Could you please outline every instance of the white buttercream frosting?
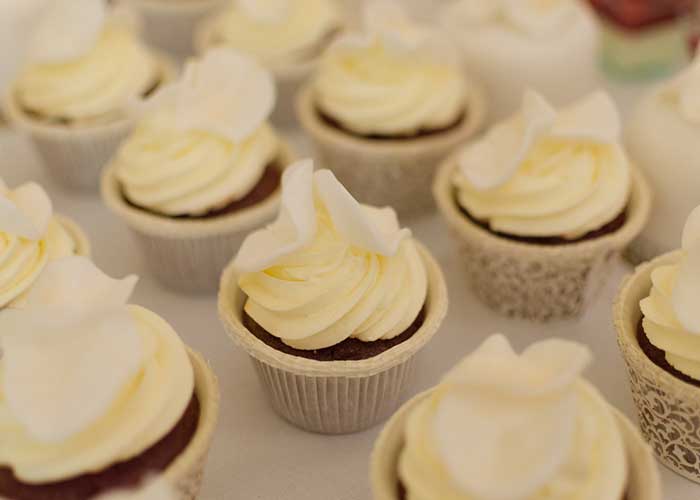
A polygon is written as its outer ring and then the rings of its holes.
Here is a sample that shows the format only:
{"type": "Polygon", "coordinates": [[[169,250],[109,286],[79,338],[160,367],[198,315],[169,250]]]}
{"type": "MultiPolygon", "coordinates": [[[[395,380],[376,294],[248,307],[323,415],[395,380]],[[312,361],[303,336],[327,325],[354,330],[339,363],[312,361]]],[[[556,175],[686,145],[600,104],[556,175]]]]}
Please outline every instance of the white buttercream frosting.
{"type": "Polygon", "coordinates": [[[132,24],[121,15],[111,15],[102,0],[67,0],[50,3],[45,9],[29,53],[28,63],[15,83],[14,91],[21,106],[48,119],[106,121],[122,117],[129,101],[138,98],[158,82],[160,76],[157,60],[142,43],[132,24]]]}
{"type": "Polygon", "coordinates": [[[4,437],[0,453],[0,465],[10,467],[19,480],[32,484],[54,482],[101,470],[116,463],[135,457],[164,437],[181,418],[193,394],[194,374],[186,350],[178,336],[166,322],[150,311],[126,304],[136,282],[133,276],[120,281],[108,278],[83,256],[56,260],[49,265],[29,294],[23,309],[9,309],[0,315],[0,347],[4,354],[0,362],[0,432],[4,437]]]}
{"type": "Polygon", "coordinates": [[[581,499],[618,500],[624,496],[627,480],[627,466],[623,441],[611,410],[596,390],[579,376],[590,360],[590,352],[582,345],[560,340],[548,340],[532,345],[520,355],[516,354],[504,336],[497,335],[490,338],[475,352],[458,365],[434,391],[409,417],[406,429],[406,444],[399,461],[399,475],[407,491],[407,500],[576,500],[581,499]]]}
{"type": "Polygon", "coordinates": [[[0,309],[10,305],[18,305],[27,291],[37,279],[49,260],[72,255],[76,252],[76,244],[74,240],[53,215],[52,203],[44,190],[35,183],[28,183],[10,191],[0,179],[0,309]]]}
{"type": "Polygon", "coordinates": [[[666,353],[666,360],[677,370],[700,382],[700,309],[698,305],[700,294],[700,206],[691,213],[687,220],[682,239],[683,256],[678,263],[656,267],[651,274],[652,288],[649,296],[642,300],[640,304],[643,315],[643,329],[651,343],[666,353]]]}
{"type": "Polygon", "coordinates": [[[176,500],[177,497],[172,487],[163,478],[157,478],[147,482],[138,488],[130,490],[122,490],[102,495],[93,500],[176,500]]]}
{"type": "Polygon", "coordinates": [[[695,126],[700,126],[700,52],[695,58],[692,64],[677,77],[662,88],[662,95],[668,96],[677,108],[680,115],[688,122],[695,126]]]}
{"type": "Polygon", "coordinates": [[[539,237],[560,236],[575,239],[600,228],[620,215],[627,205],[631,188],[631,167],[620,142],[620,120],[614,104],[606,94],[597,92],[558,112],[538,94],[527,92],[521,110],[514,116],[495,126],[481,139],[466,146],[458,158],[459,168],[454,178],[458,203],[475,218],[488,222],[492,230],[518,236],[539,237]]]}
{"type": "Polygon", "coordinates": [[[279,139],[267,121],[275,102],[274,83],[269,73],[251,58],[228,49],[211,49],[201,60],[188,63],[181,80],[165,87],[136,111],[143,117],[132,134],[120,148],[114,160],[116,176],[123,186],[126,196],[135,204],[166,215],[201,215],[241,199],[250,193],[279,154],[279,139]]]}
{"type": "Polygon", "coordinates": [[[397,3],[387,0],[374,0],[365,7],[363,32],[345,34],[331,46],[324,56],[314,81],[315,100],[319,110],[352,132],[364,135],[400,136],[444,128],[454,124],[465,114],[466,82],[459,64],[455,49],[448,40],[435,29],[420,25],[406,16],[397,3]]]}
{"type": "Polygon", "coordinates": [[[248,298],[245,305],[245,312],[267,331],[294,348],[308,350],[326,348],[352,337],[366,342],[394,338],[405,331],[417,318],[424,305],[427,293],[427,273],[417,247],[408,230],[400,228],[394,210],[360,205],[328,170],[313,173],[313,163],[308,160],[290,167],[283,176],[282,205],[278,219],[268,227],[252,234],[245,240],[233,264],[240,274],[239,285],[248,298]]]}
{"type": "Polygon", "coordinates": [[[216,19],[212,27],[213,43],[222,44],[251,54],[259,58],[267,64],[277,67],[307,62],[318,57],[331,36],[341,25],[339,11],[333,0],[237,0],[216,19]]]}

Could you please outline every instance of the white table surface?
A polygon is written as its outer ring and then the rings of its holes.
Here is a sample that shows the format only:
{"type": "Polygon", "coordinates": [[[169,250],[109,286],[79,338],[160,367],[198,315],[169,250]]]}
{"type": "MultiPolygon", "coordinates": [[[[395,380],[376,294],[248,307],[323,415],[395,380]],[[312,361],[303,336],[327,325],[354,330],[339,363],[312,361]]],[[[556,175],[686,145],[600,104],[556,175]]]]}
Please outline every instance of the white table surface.
{"type": "MultiPolygon", "coordinates": [[[[368,459],[381,425],[360,434],[333,437],[307,433],[292,426],[275,414],[269,407],[247,356],[226,337],[217,317],[215,296],[180,296],[161,287],[149,273],[125,225],[110,215],[97,196],[79,195],[64,191],[46,176],[26,141],[5,130],[0,133],[0,174],[11,186],[29,180],[38,180],[50,192],[57,210],[74,218],[90,234],[95,262],[110,275],[118,277],[133,273],[141,276],[133,301],[149,308],[166,318],[189,345],[202,352],[211,363],[219,378],[222,394],[220,421],[211,452],[201,498],[207,500],[371,500],[368,476],[368,459]]],[[[500,317],[479,303],[468,288],[458,256],[448,237],[445,225],[437,216],[429,216],[410,223],[418,238],[426,244],[441,263],[447,279],[450,296],[450,310],[442,329],[418,357],[416,376],[406,398],[434,385],[445,372],[489,335],[496,332],[506,333],[519,349],[539,339],[555,336],[587,343],[595,353],[595,362],[586,374],[609,400],[636,421],[625,368],[617,347],[611,317],[611,304],[623,276],[631,269],[620,261],[594,306],[578,321],[561,322],[544,326],[500,317]]],[[[661,467],[666,500],[695,500],[700,497],[700,487],[661,467]]],[[[627,110],[636,96],[636,92],[616,90],[615,95],[627,110]]]]}

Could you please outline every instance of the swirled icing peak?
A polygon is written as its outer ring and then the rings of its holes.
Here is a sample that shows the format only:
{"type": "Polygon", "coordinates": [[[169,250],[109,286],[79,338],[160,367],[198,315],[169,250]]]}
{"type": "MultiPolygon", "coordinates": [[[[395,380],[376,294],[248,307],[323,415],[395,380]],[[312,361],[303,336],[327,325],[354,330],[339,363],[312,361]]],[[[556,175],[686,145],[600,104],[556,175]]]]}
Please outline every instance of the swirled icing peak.
{"type": "Polygon", "coordinates": [[[577,13],[576,0],[461,0],[446,8],[442,15],[448,25],[471,26],[475,27],[499,23],[533,37],[548,36],[563,31],[577,13]]]}
{"type": "Polygon", "coordinates": [[[528,91],[524,96],[521,110],[510,119],[493,127],[484,138],[465,148],[459,159],[461,172],[477,190],[490,190],[503,185],[512,178],[537,142],[545,138],[572,140],[595,144],[615,144],[619,141],[620,131],[620,119],[617,109],[608,95],[602,92],[596,92],[568,108],[558,111],[536,92],[528,91]]]}
{"type": "Polygon", "coordinates": [[[208,51],[201,60],[195,60],[188,63],[180,80],[164,87],[155,96],[136,108],[141,113],[169,108],[173,113],[171,124],[174,129],[181,132],[200,131],[208,132],[235,142],[241,142],[254,133],[268,118],[275,104],[276,92],[274,82],[269,72],[250,57],[231,49],[215,48],[208,51]]]}
{"type": "Polygon", "coordinates": [[[391,209],[371,209],[358,203],[328,169],[313,173],[313,160],[303,160],[289,167],[283,175],[281,208],[277,220],[266,228],[253,233],[244,241],[234,261],[235,268],[242,273],[251,273],[264,270],[279,260],[310,244],[316,234],[317,227],[316,204],[323,203],[336,230],[345,240],[358,247],[385,256],[395,255],[403,239],[410,235],[410,230],[399,228],[395,212],[391,209]]]}
{"type": "Polygon", "coordinates": [[[698,307],[700,295],[700,207],[697,207],[690,215],[686,223],[682,237],[682,248],[684,252],[683,260],[680,265],[673,293],[672,303],[677,317],[682,326],[689,332],[696,335],[700,335],[700,307],[698,307]]]}
{"type": "Polygon", "coordinates": [[[141,364],[143,349],[137,330],[126,306],[126,302],[135,284],[135,277],[121,281],[110,279],[100,272],[88,258],[70,257],[50,263],[30,293],[26,306],[20,310],[9,310],[0,315],[0,345],[3,351],[3,393],[9,410],[33,438],[43,443],[51,444],[66,440],[87,428],[108,410],[126,381],[133,376],[141,364]]]}
{"type": "Polygon", "coordinates": [[[627,479],[627,468],[623,442],[612,413],[600,395],[579,376],[591,360],[590,351],[583,345],[556,339],[542,341],[517,354],[503,335],[494,335],[448,374],[441,384],[410,413],[406,428],[406,444],[399,460],[399,474],[411,500],[453,499],[458,500],[567,500],[582,499],[617,500],[623,497],[627,479]]]}
{"type": "Polygon", "coordinates": [[[10,191],[0,178],[0,231],[34,241],[41,239],[45,235],[52,217],[53,212],[52,203],[46,192],[37,183],[28,183],[20,186],[10,191]]]}
{"type": "Polygon", "coordinates": [[[677,106],[679,111],[683,118],[692,124],[696,125],[700,125],[700,53],[697,54],[692,64],[676,78],[671,81],[664,90],[673,99],[677,106]]]}

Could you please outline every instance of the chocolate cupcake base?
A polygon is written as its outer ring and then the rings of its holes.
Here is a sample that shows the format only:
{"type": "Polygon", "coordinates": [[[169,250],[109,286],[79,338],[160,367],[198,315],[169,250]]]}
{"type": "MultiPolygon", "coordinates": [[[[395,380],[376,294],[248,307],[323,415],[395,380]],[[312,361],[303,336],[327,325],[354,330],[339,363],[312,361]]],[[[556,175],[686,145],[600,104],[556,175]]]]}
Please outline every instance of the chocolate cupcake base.
{"type": "Polygon", "coordinates": [[[194,395],[180,420],[170,432],[158,442],[135,458],[111,466],[99,472],[83,475],[63,481],[46,484],[28,484],[17,479],[10,468],[0,468],[0,498],[8,498],[14,500],[84,500],[112,490],[136,487],[150,475],[162,473],[189,444],[197,429],[200,415],[200,403],[196,395],[194,395]]]}

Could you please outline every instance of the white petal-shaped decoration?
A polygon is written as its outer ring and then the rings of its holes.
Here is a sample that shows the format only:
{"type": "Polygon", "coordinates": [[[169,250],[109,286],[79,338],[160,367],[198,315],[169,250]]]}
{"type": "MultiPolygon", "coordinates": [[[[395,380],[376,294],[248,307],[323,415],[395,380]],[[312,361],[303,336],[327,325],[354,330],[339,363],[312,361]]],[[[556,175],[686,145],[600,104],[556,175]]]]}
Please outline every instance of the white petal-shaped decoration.
{"type": "Polygon", "coordinates": [[[174,113],[173,125],[177,130],[186,131],[197,130],[210,132],[237,143],[246,139],[266,121],[274,107],[276,96],[275,85],[271,74],[251,57],[227,48],[215,48],[208,51],[202,59],[188,63],[181,78],[177,83],[167,86],[141,106],[137,105],[133,110],[137,115],[164,108],[171,107],[174,113]]]}
{"type": "Polygon", "coordinates": [[[315,183],[318,195],[323,202],[330,215],[336,229],[347,241],[356,246],[377,254],[388,256],[395,255],[402,240],[411,234],[409,229],[400,229],[394,210],[388,207],[383,209],[369,208],[364,207],[358,202],[353,197],[329,170],[323,170],[315,173],[315,183]]]}
{"type": "Polygon", "coordinates": [[[43,11],[30,45],[28,56],[31,62],[52,64],[66,62],[80,58],[93,48],[100,36],[107,16],[106,6],[104,0],[62,0],[47,3],[46,7],[43,11]]]}
{"type": "Polygon", "coordinates": [[[125,384],[138,373],[143,357],[142,342],[126,302],[133,288],[134,278],[119,281],[108,278],[85,258],[70,258],[57,261],[48,266],[24,308],[7,310],[0,314],[0,347],[3,352],[3,391],[9,409],[17,420],[33,438],[49,444],[62,442],[87,429],[106,413],[125,384]],[[77,300],[85,300],[85,304],[78,305],[77,300]]]}
{"type": "Polygon", "coordinates": [[[433,423],[433,431],[438,451],[452,478],[469,497],[493,500],[518,500],[529,498],[551,479],[566,461],[573,445],[576,411],[576,398],[573,385],[590,359],[590,352],[583,346],[570,342],[555,340],[544,341],[534,345],[518,357],[504,336],[497,335],[490,338],[447,376],[442,386],[433,423]],[[513,434],[518,436],[518,448],[511,447],[513,434]]]}
{"type": "Polygon", "coordinates": [[[700,308],[697,301],[700,297],[700,207],[697,207],[688,218],[682,235],[682,245],[685,255],[680,265],[672,297],[672,303],[677,319],[688,332],[700,335],[700,308]]]}
{"type": "Polygon", "coordinates": [[[568,139],[579,139],[602,144],[613,144],[619,141],[621,130],[621,121],[617,107],[609,95],[601,90],[591,94],[567,108],[561,110],[551,131],[553,137],[568,139]]]}
{"type": "Polygon", "coordinates": [[[135,490],[122,490],[102,495],[93,500],[175,500],[177,497],[172,486],[162,478],[157,478],[148,481],[141,487],[135,490]]]}
{"type": "Polygon", "coordinates": [[[0,195],[0,231],[32,240],[40,240],[46,232],[53,213],[52,204],[46,192],[37,183],[27,183],[13,190],[0,195]]]}
{"type": "Polygon", "coordinates": [[[316,232],[317,222],[314,204],[313,181],[313,160],[303,160],[287,168],[282,177],[282,198],[280,212],[277,220],[266,228],[257,231],[248,236],[243,243],[234,261],[234,266],[239,273],[247,273],[261,271],[269,267],[282,257],[290,254],[302,248],[311,242],[316,232]]]}
{"type": "Polygon", "coordinates": [[[55,260],[49,263],[28,293],[23,308],[42,308],[46,307],[69,312],[78,315],[88,315],[101,309],[117,308],[126,304],[131,296],[139,278],[133,275],[122,279],[114,279],[108,276],[98,269],[90,259],[80,256],[75,256],[55,260]]]}
{"type": "Polygon", "coordinates": [[[530,35],[536,36],[540,35],[545,36],[562,31],[576,14],[576,4],[571,0],[503,0],[502,5],[502,12],[504,16],[513,26],[530,35]]]}
{"type": "Polygon", "coordinates": [[[237,0],[237,6],[245,12],[250,18],[263,23],[280,23],[287,19],[291,8],[291,0],[237,0]]]}
{"type": "Polygon", "coordinates": [[[494,189],[506,183],[516,172],[532,146],[543,134],[550,130],[556,119],[556,111],[543,97],[529,90],[524,96],[520,112],[508,120],[493,127],[484,138],[466,147],[458,159],[462,175],[477,189],[484,190],[494,189]]]}

